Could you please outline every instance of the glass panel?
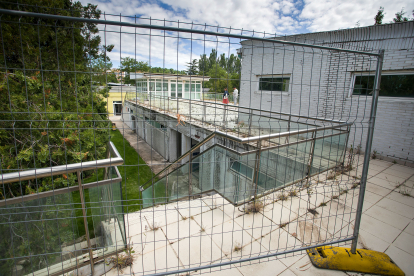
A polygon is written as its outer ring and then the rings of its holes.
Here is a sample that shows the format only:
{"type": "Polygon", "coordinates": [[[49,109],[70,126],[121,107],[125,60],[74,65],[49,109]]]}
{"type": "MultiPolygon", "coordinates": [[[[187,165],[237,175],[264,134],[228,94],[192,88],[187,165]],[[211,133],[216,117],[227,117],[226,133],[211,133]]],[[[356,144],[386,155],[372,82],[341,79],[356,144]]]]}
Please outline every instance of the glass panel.
{"type": "Polygon", "coordinates": [[[201,92],[201,84],[196,84],[196,92],[201,92]]]}
{"type": "Polygon", "coordinates": [[[185,83],[185,92],[190,92],[190,84],[189,83],[185,83]]]}
{"type": "Polygon", "coordinates": [[[259,90],[270,91],[285,91],[285,92],[289,90],[289,82],[290,78],[260,78],[259,86],[259,90]]]}
{"type": "MultiPolygon", "coordinates": [[[[408,75],[381,75],[381,82],[379,96],[396,97],[414,97],[414,74],[408,75]]],[[[353,95],[361,95],[372,96],[373,88],[374,86],[375,76],[355,76],[355,82],[354,86],[353,95]]]]}
{"type": "Polygon", "coordinates": [[[181,82],[178,82],[177,85],[177,96],[178,98],[182,98],[182,94],[183,86],[181,82]]]}
{"type": "Polygon", "coordinates": [[[163,91],[168,91],[168,81],[163,81],[163,91]]]}
{"type": "Polygon", "coordinates": [[[171,83],[171,97],[176,97],[176,83],[171,83]]]}
{"type": "Polygon", "coordinates": [[[84,225],[78,225],[76,221],[75,207],[72,198],[72,193],[68,193],[27,201],[22,203],[5,206],[0,208],[0,229],[2,237],[2,245],[0,249],[0,258],[17,258],[19,268],[15,267],[15,263],[12,259],[4,262],[0,262],[0,270],[2,275],[14,275],[14,270],[22,268],[21,275],[29,274],[32,275],[47,275],[58,272],[70,267],[76,266],[77,262],[83,262],[82,252],[80,244],[75,241],[81,236],[79,231],[84,225]]]}
{"type": "Polygon", "coordinates": [[[315,143],[314,155],[312,165],[312,169],[311,174],[318,173],[335,167],[341,163],[343,159],[347,134],[346,133],[340,135],[329,137],[317,139],[315,143]]]}
{"type": "Polygon", "coordinates": [[[161,80],[156,80],[156,91],[162,91],[162,90],[161,83],[162,85],[161,80]]]}
{"type": "Polygon", "coordinates": [[[151,80],[149,83],[149,91],[155,91],[155,80],[151,80]]]}
{"type": "Polygon", "coordinates": [[[195,88],[195,84],[191,84],[191,90],[192,92],[196,91],[195,88]]]}

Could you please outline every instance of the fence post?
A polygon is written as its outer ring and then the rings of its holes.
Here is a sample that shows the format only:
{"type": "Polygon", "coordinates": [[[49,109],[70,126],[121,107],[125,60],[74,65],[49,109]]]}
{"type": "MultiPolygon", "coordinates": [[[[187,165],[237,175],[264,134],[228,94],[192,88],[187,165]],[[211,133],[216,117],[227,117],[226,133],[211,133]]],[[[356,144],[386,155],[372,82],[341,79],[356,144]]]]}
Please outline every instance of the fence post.
{"type": "Polygon", "coordinates": [[[263,140],[259,140],[258,142],[257,140],[257,145],[258,151],[256,152],[254,172],[253,179],[254,195],[254,199],[256,199],[257,194],[258,178],[260,169],[260,165],[261,147],[261,141],[263,140]]]}
{"type": "Polygon", "coordinates": [[[190,151],[189,158],[189,174],[188,179],[189,189],[188,187],[189,199],[192,194],[192,157],[193,153],[194,152],[190,151]]]}
{"type": "Polygon", "coordinates": [[[310,178],[312,165],[314,157],[314,152],[316,141],[316,132],[318,131],[314,131],[313,133],[312,131],[312,142],[310,156],[308,166],[306,185],[308,188],[309,180],[310,178]]]}
{"type": "Polygon", "coordinates": [[[85,229],[85,233],[87,241],[88,249],[90,260],[92,275],[94,275],[94,267],[93,254],[89,235],[87,218],[85,201],[84,200],[83,188],[81,180],[81,176],[80,171],[77,171],[78,184],[79,188],[80,197],[82,209],[84,224],[85,229]]]}
{"type": "Polygon", "coordinates": [[[369,121],[367,139],[364,157],[363,169],[360,184],[360,189],[356,216],[355,220],[355,224],[351,249],[351,254],[356,254],[357,245],[360,225],[361,220],[364,197],[366,187],[367,175],[369,167],[369,163],[372,144],[375,122],[380,86],[382,67],[383,64],[384,50],[380,50],[377,62],[377,66],[375,76],[375,88],[373,92],[372,99],[371,109],[369,121]]]}

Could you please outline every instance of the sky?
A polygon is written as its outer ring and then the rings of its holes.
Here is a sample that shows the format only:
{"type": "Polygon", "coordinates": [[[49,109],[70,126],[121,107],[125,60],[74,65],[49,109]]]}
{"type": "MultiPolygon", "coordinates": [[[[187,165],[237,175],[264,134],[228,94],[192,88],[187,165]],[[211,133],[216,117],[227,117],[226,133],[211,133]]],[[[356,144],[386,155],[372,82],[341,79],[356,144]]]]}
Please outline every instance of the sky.
{"type": "MultiPolygon", "coordinates": [[[[120,21],[119,14],[132,17],[120,19],[124,21],[146,24],[164,25],[178,27],[177,22],[186,22],[191,24],[180,23],[179,27],[252,35],[254,30],[256,36],[285,35],[324,31],[367,26],[373,25],[375,16],[380,6],[384,7],[385,13],[383,23],[389,23],[402,8],[407,12],[406,17],[413,18],[414,2],[407,0],[349,0],[345,1],[333,0],[282,0],[278,1],[266,0],[256,0],[252,1],[242,0],[169,0],[155,1],[127,0],[80,0],[85,5],[89,3],[96,4],[100,10],[106,14],[105,19],[120,21]],[[212,26],[228,27],[226,29],[201,26],[205,24],[212,26]]],[[[240,47],[239,40],[230,40],[226,38],[207,37],[182,33],[177,37],[177,33],[141,29],[112,27],[108,26],[100,26],[103,45],[115,44],[114,50],[108,54],[112,61],[114,67],[118,67],[121,59],[128,56],[147,62],[152,66],[157,66],[184,70],[187,63],[204,53],[209,54],[213,48],[227,56],[235,52],[240,47]]]]}

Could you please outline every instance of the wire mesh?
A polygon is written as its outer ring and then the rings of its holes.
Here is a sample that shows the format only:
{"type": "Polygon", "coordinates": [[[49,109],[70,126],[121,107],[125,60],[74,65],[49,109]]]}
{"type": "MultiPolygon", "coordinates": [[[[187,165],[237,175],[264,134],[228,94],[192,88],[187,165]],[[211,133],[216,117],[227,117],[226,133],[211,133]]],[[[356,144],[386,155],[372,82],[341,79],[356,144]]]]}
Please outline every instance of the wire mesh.
{"type": "MultiPolygon", "coordinates": [[[[236,267],[247,273],[264,261],[281,262],[285,267],[310,247],[355,242],[358,234],[358,213],[361,209],[366,178],[371,142],[367,136],[373,128],[377,86],[354,76],[380,77],[381,56],[375,43],[383,38],[371,35],[363,44],[356,42],[367,36],[360,30],[348,30],[332,38],[323,33],[312,39],[305,36],[284,37],[260,32],[181,22],[100,13],[94,6],[44,7],[3,2],[0,21],[1,49],[1,153],[2,195],[0,229],[4,237],[0,251],[0,266],[5,275],[55,275],[72,272],[99,275],[175,274],[192,272],[207,273],[236,267]],[[80,175],[73,171],[63,171],[58,175],[36,175],[36,169],[81,163],[80,175]],[[98,166],[98,161],[107,158],[109,140],[117,148],[124,163],[116,166],[98,166]],[[21,173],[33,169],[31,179],[19,179],[21,173]],[[18,175],[14,182],[3,181],[13,172],[18,175]],[[86,170],[81,164],[97,161],[86,170]],[[53,194],[60,189],[67,189],[65,193],[53,194]],[[356,39],[344,39],[351,33],[356,39]]],[[[412,38],[411,30],[400,34],[399,39],[412,38]]]]}

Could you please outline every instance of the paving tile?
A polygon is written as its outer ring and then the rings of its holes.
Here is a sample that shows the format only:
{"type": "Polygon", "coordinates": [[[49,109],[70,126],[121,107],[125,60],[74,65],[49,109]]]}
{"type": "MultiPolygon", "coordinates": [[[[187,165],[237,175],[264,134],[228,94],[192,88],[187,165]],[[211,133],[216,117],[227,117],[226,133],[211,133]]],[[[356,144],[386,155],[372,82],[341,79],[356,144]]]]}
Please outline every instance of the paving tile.
{"type": "Polygon", "coordinates": [[[406,276],[413,276],[414,274],[414,256],[413,256],[398,248],[393,245],[390,245],[388,249],[384,252],[402,269],[406,276]]]}
{"type": "Polygon", "coordinates": [[[414,181],[412,180],[407,180],[407,181],[403,183],[403,185],[411,189],[414,189],[414,181]]]}
{"type": "Polygon", "coordinates": [[[346,276],[345,272],[334,270],[320,269],[315,267],[311,262],[308,256],[305,257],[301,259],[290,267],[289,268],[295,275],[302,276],[335,276],[339,275],[342,276],[346,276]]]}
{"type": "Polygon", "coordinates": [[[414,197],[409,196],[401,194],[400,192],[396,192],[399,191],[399,188],[397,188],[396,191],[391,193],[386,196],[386,198],[388,198],[398,202],[409,206],[414,207],[414,197]]]}
{"type": "Polygon", "coordinates": [[[172,248],[174,249],[178,256],[181,262],[186,268],[198,266],[207,265],[211,263],[216,260],[221,259],[222,255],[220,250],[215,243],[213,243],[210,237],[206,234],[201,233],[179,241],[172,244],[172,248]]]}
{"type": "Polygon", "coordinates": [[[217,208],[210,211],[202,213],[193,217],[193,218],[199,225],[205,229],[211,228],[215,226],[231,220],[232,218],[227,215],[221,210],[217,208]]]}
{"type": "Polygon", "coordinates": [[[308,203],[306,200],[307,196],[302,197],[304,198],[292,197],[290,197],[286,200],[283,201],[279,200],[278,203],[281,204],[290,211],[295,213],[299,215],[300,216],[308,212],[307,210],[308,208],[308,203]]]}
{"type": "Polygon", "coordinates": [[[371,165],[380,167],[387,168],[393,165],[393,163],[387,161],[372,159],[370,161],[370,167],[371,165]]]}
{"type": "Polygon", "coordinates": [[[239,271],[244,275],[246,276],[253,275],[257,275],[270,276],[277,275],[287,269],[287,267],[280,261],[276,259],[270,259],[270,261],[263,261],[259,263],[257,262],[250,264],[250,262],[243,263],[242,266],[238,267],[239,271]]]}
{"type": "Polygon", "coordinates": [[[191,236],[195,234],[200,233],[201,228],[200,227],[195,221],[189,218],[185,220],[181,220],[178,222],[164,226],[162,228],[163,233],[164,232],[170,243],[173,243],[181,239],[183,239],[191,236]]]}
{"type": "Polygon", "coordinates": [[[181,216],[189,218],[192,216],[195,216],[203,212],[209,211],[211,210],[209,206],[205,204],[203,200],[199,199],[194,200],[179,202],[175,207],[181,215],[181,216]]]}
{"type": "Polygon", "coordinates": [[[286,269],[286,270],[279,274],[278,276],[295,276],[295,275],[290,269],[286,269]]]}
{"type": "Polygon", "coordinates": [[[148,225],[152,225],[156,224],[158,226],[164,226],[164,225],[176,222],[181,218],[174,206],[169,204],[170,205],[159,206],[152,208],[145,209],[141,211],[141,217],[144,218],[148,225]]]}
{"type": "Polygon", "coordinates": [[[234,247],[237,246],[243,247],[245,245],[250,243],[255,240],[236,223],[232,221],[229,221],[221,225],[216,226],[210,229],[206,230],[206,233],[211,236],[214,243],[222,250],[224,254],[230,254],[234,251],[234,247]]]}
{"type": "Polygon", "coordinates": [[[381,207],[374,205],[368,210],[364,213],[364,214],[379,220],[392,226],[400,230],[403,230],[411,221],[410,219],[390,211],[381,207]]]}
{"type": "Polygon", "coordinates": [[[382,240],[378,238],[370,233],[362,229],[360,229],[359,233],[358,244],[358,248],[364,248],[381,252],[383,252],[389,247],[390,243],[382,240]]]}
{"type": "Polygon", "coordinates": [[[393,245],[402,250],[414,256],[414,236],[404,232],[402,232],[393,243],[393,245]]]}
{"type": "Polygon", "coordinates": [[[242,210],[241,208],[243,207],[235,207],[234,205],[230,204],[225,204],[223,205],[219,205],[219,207],[218,208],[224,212],[227,215],[232,218],[235,218],[241,215],[245,213],[240,210],[242,210]]]}
{"type": "Polygon", "coordinates": [[[374,193],[383,197],[390,193],[391,191],[390,189],[382,187],[378,185],[371,183],[369,179],[366,184],[366,191],[368,191],[374,193]]]}
{"type": "Polygon", "coordinates": [[[228,268],[228,266],[219,266],[221,267],[216,267],[209,269],[205,269],[200,271],[194,272],[193,272],[189,275],[200,275],[221,276],[243,276],[236,266],[231,266],[231,268],[228,268]]]}
{"type": "Polygon", "coordinates": [[[414,236],[414,221],[411,221],[409,225],[404,229],[404,233],[405,232],[414,236]]]}
{"type": "Polygon", "coordinates": [[[414,208],[404,204],[395,201],[387,198],[382,198],[376,205],[378,206],[405,217],[412,219],[414,218],[414,208]]]}
{"type": "MultiPolygon", "coordinates": [[[[299,241],[285,230],[280,228],[270,233],[262,238],[257,240],[262,246],[266,248],[266,254],[270,254],[294,249],[297,249],[301,247],[301,242],[299,241]]],[[[290,253],[277,256],[278,259],[287,266],[290,266],[304,256],[304,251],[301,251],[297,253],[290,253]]]]}
{"type": "Polygon", "coordinates": [[[303,220],[302,221],[300,217],[299,220],[290,223],[284,228],[290,233],[294,232],[296,234],[296,238],[303,243],[304,246],[320,244],[320,243],[324,242],[332,237],[332,235],[322,228],[319,227],[319,225],[315,224],[310,220],[303,220]]]}
{"type": "Polygon", "coordinates": [[[401,184],[402,183],[410,177],[408,175],[406,176],[399,174],[401,176],[390,175],[392,174],[387,174],[384,172],[383,172],[377,175],[376,174],[376,178],[380,178],[397,184],[401,184]]]}
{"type": "Polygon", "coordinates": [[[381,178],[377,176],[373,177],[368,180],[369,182],[382,187],[385,188],[392,190],[398,185],[397,183],[392,181],[389,179],[381,178]]]}
{"type": "MultiPolygon", "coordinates": [[[[170,245],[166,246],[168,247],[158,249],[152,252],[147,253],[143,255],[138,255],[133,264],[131,268],[132,272],[139,275],[144,274],[162,273],[168,270],[170,271],[185,268],[181,264],[176,256],[176,254],[170,245]]],[[[119,275],[118,273],[114,275],[119,275]]]]}
{"type": "Polygon", "coordinates": [[[264,216],[265,216],[272,221],[273,221],[273,224],[279,226],[279,225],[293,220],[297,218],[299,216],[294,212],[290,210],[292,209],[286,207],[278,202],[275,202],[264,207],[264,209],[262,212],[264,216]]]}
{"type": "Polygon", "coordinates": [[[277,228],[277,225],[267,218],[260,213],[249,213],[251,214],[246,214],[238,217],[233,220],[240,225],[244,230],[256,239],[260,238],[263,235],[265,235],[275,228],[277,228]]]}
{"type": "Polygon", "coordinates": [[[202,199],[206,205],[207,205],[212,209],[222,206],[230,204],[230,202],[221,196],[217,194],[213,194],[215,195],[206,196],[202,198],[202,199]]]}
{"type": "Polygon", "coordinates": [[[361,220],[361,229],[381,239],[386,242],[391,243],[393,242],[395,238],[399,235],[401,231],[398,229],[390,225],[369,216],[364,216],[361,220]]]}
{"type": "MultiPolygon", "coordinates": [[[[387,170],[397,172],[404,173],[412,175],[414,174],[414,168],[408,166],[404,166],[396,164],[394,164],[394,165],[388,168],[387,169],[387,170]]],[[[395,175],[399,176],[396,174],[395,174],[395,175]]]]}

